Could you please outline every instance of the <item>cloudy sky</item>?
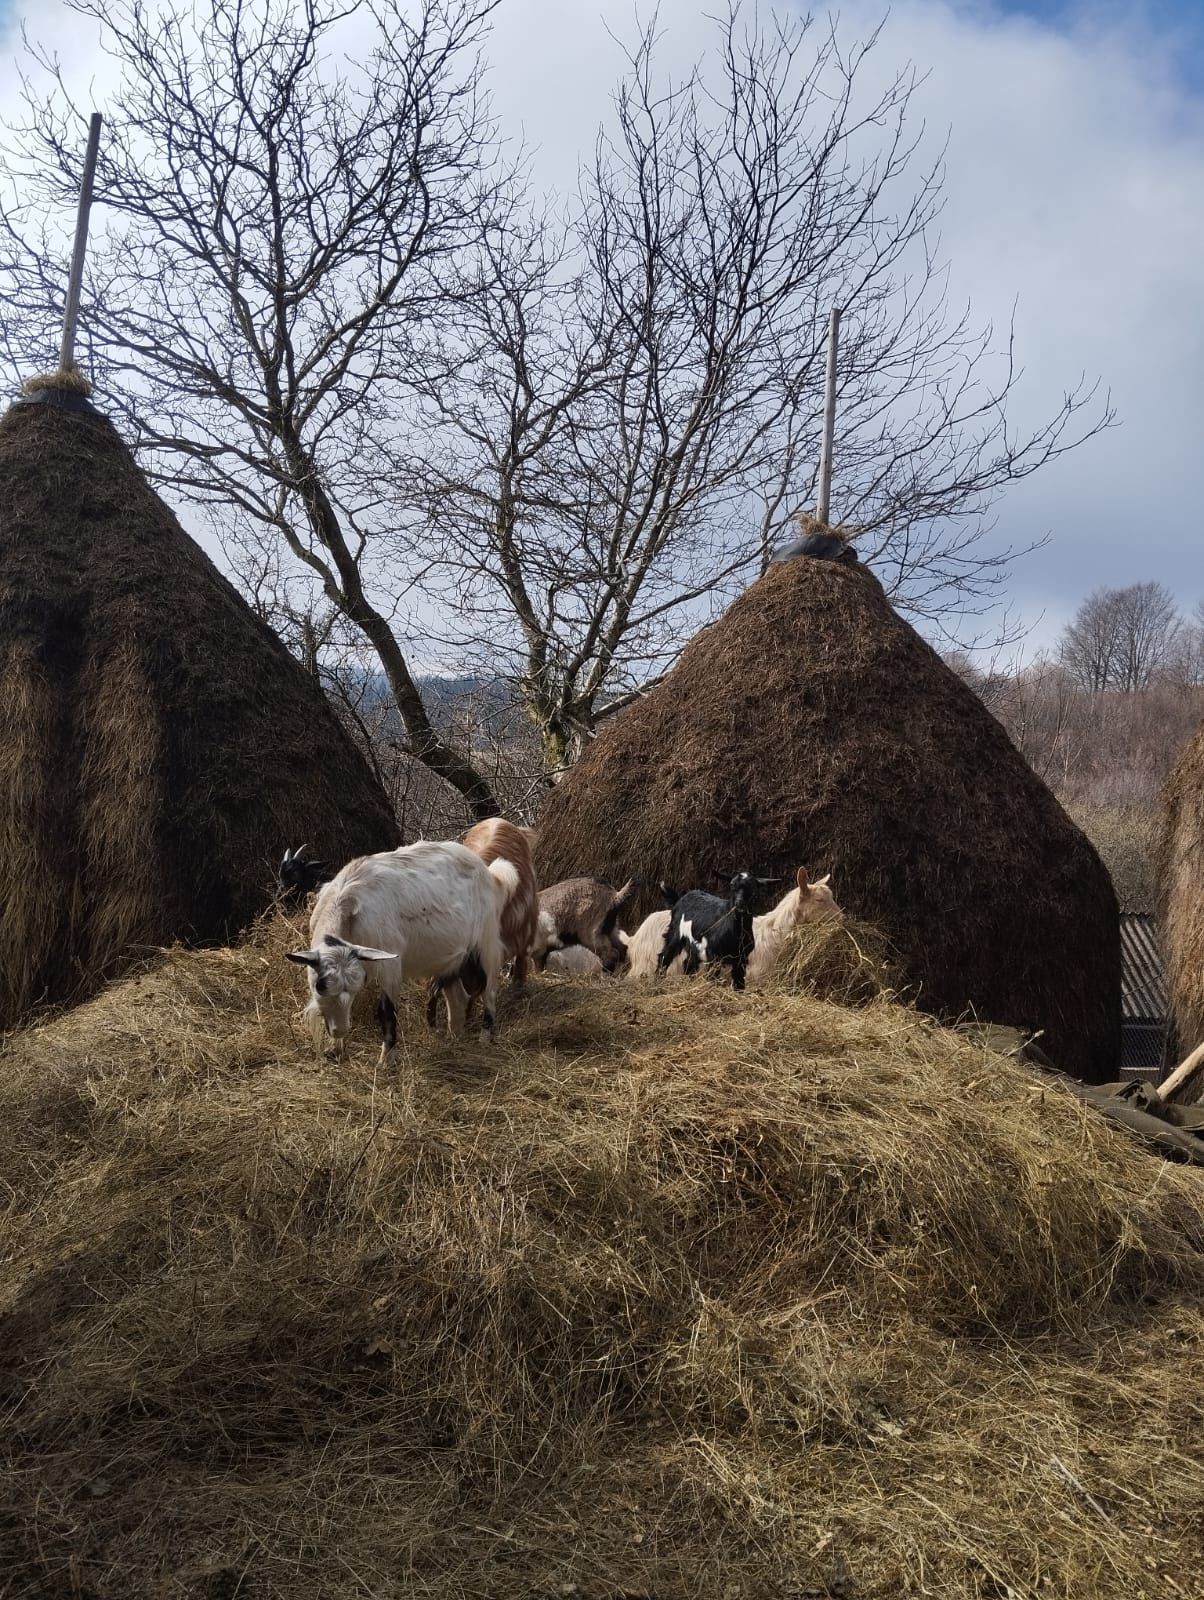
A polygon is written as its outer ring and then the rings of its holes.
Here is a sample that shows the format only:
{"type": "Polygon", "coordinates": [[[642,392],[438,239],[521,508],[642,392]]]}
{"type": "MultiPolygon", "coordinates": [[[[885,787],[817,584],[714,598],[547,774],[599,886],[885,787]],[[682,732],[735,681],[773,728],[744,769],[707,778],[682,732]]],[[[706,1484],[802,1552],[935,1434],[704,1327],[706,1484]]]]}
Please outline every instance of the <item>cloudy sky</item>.
{"type": "MultiPolygon", "coordinates": [[[[894,0],[884,31],[882,55],[928,73],[918,103],[935,140],[948,135],[946,205],[940,229],[954,300],[969,299],[978,318],[1005,325],[1015,303],[1018,352],[1026,373],[1013,415],[1019,423],[1045,416],[1083,372],[1101,378],[1118,411],[1118,428],[1014,489],[997,508],[996,540],[1020,545],[1049,534],[1049,543],[1014,568],[1011,599],[1040,641],[1052,637],[1090,587],[1153,578],[1167,583],[1187,609],[1204,597],[1201,508],[1204,504],[1204,383],[1204,7],[1199,0],[1080,6],[1006,0],[894,0]]],[[[619,58],[608,29],[630,36],[636,11],[630,0],[503,0],[491,50],[493,99],[503,124],[538,150],[539,173],[550,183],[570,176],[606,106],[619,58]]],[[[76,81],[88,81],[94,60],[92,41],[58,0],[0,0],[0,113],[14,91],[17,20],[58,49],[76,81]]],[[[711,0],[661,0],[658,13],[671,59],[682,67],[703,54],[710,31],[711,0]]],[[[845,0],[839,12],[846,35],[862,33],[882,19],[883,4],[845,0]]]]}

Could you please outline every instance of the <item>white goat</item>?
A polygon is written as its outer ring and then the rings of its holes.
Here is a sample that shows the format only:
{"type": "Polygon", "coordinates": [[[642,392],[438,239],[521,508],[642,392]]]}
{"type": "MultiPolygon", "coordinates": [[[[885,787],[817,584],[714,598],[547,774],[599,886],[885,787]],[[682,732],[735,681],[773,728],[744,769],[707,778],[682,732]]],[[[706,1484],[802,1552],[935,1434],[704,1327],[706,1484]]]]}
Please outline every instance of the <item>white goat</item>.
{"type": "Polygon", "coordinates": [[[305,1015],[312,1025],[320,1020],[345,1053],[354,998],[368,980],[368,965],[380,994],[377,1013],[382,1035],[382,1061],[392,1060],[397,1040],[396,1010],[405,981],[435,979],[444,993],[450,1032],[463,1030],[470,997],[484,993],[483,1039],[493,1038],[498,978],[504,961],[500,929],[501,910],[517,886],[517,872],[510,862],[500,859],[486,866],[478,855],[459,843],[422,841],[399,850],[355,859],[319,891],[310,918],[311,948],[287,953],[290,960],[307,965],[310,995],[305,1015]]]}
{"type": "MultiPolygon", "coordinates": [[[[626,945],[627,961],[626,976],[633,980],[650,979],[657,977],[658,959],[664,947],[672,916],[671,910],[663,909],[650,913],[630,937],[618,929],[618,936],[626,945]]],[[[678,956],[670,968],[675,974],[681,972],[685,958],[678,956]]]]}
{"type": "Polygon", "coordinates": [[[799,867],[796,876],[796,884],[769,913],[753,918],[754,947],[747,966],[747,982],[754,984],[763,984],[777,965],[788,936],[793,929],[806,923],[842,918],[843,914],[829,886],[830,873],[813,883],[809,882],[806,868],[799,867]]]}

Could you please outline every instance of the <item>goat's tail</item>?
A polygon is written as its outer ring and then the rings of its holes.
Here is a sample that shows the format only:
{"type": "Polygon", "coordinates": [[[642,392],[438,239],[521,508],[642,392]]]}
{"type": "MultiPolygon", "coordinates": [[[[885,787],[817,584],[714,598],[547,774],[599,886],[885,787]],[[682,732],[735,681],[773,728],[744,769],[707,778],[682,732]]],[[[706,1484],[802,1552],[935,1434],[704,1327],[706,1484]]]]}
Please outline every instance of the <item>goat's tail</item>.
{"type": "Polygon", "coordinates": [[[517,892],[520,886],[520,875],[514,864],[503,858],[499,857],[489,864],[487,869],[494,881],[498,891],[500,900],[504,903],[517,892]]]}
{"type": "Polygon", "coordinates": [[[657,885],[662,897],[667,905],[672,908],[681,897],[679,892],[662,881],[658,881],[657,885]]]}

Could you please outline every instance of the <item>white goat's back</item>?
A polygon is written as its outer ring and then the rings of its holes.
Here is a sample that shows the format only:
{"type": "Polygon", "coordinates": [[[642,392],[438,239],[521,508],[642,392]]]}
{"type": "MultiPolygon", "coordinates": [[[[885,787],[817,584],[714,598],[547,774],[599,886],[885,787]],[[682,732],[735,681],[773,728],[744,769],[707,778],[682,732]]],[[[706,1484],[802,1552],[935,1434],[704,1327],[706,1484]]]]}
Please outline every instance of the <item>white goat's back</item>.
{"type": "Polygon", "coordinates": [[[457,843],[423,841],[401,849],[353,860],[317,894],[310,921],[310,941],[315,948],[328,933],[353,943],[397,952],[397,961],[377,963],[371,977],[388,991],[395,992],[399,981],[442,976],[460,969],[470,951],[476,950],[487,971],[500,967],[500,908],[514,880],[506,871],[491,872],[474,852],[457,843]]]}
{"type": "MultiPolygon", "coordinates": [[[[650,913],[626,942],[628,967],[627,976],[633,979],[647,979],[656,977],[658,959],[664,946],[672,915],[670,910],[664,909],[650,913]]],[[[683,958],[679,956],[670,970],[680,970],[683,964],[683,958]]]]}

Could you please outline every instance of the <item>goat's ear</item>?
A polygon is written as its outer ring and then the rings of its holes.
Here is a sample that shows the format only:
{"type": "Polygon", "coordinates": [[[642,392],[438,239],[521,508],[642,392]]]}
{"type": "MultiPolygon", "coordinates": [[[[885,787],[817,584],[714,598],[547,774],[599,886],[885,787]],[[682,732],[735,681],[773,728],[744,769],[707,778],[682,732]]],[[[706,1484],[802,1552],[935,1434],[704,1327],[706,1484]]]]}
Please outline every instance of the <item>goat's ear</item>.
{"type": "Polygon", "coordinates": [[[799,890],[804,892],[807,890],[809,883],[808,875],[805,867],[801,867],[797,870],[796,879],[796,883],[799,890]]]}
{"type": "Polygon", "coordinates": [[[780,877],[757,877],[755,881],[762,885],[769,885],[777,883],[781,881],[780,877]]]}
{"type": "Polygon", "coordinates": [[[815,882],[814,887],[818,888],[828,886],[832,872],[829,872],[820,879],[815,882]]]}
{"type": "Polygon", "coordinates": [[[357,958],[366,961],[380,961],[396,959],[396,953],[370,947],[356,946],[352,947],[357,958]]]}
{"type": "Polygon", "coordinates": [[[286,952],[286,959],[299,964],[304,964],[316,970],[320,964],[320,957],[318,951],[311,950],[297,950],[286,952]]]}

